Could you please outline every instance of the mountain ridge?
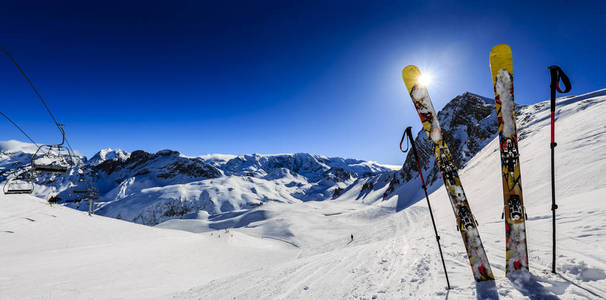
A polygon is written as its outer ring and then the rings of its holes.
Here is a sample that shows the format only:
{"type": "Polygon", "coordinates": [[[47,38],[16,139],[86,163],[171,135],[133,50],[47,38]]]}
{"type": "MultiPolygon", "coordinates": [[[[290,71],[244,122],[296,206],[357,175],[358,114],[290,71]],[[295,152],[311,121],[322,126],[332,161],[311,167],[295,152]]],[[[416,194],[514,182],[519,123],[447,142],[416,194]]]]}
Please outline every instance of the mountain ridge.
{"type": "MultiPolygon", "coordinates": [[[[82,157],[82,166],[65,175],[46,175],[43,182],[38,182],[36,195],[45,198],[56,194],[66,206],[83,210],[88,209],[88,205],[80,205],[81,196],[73,191],[94,187],[98,190],[100,198],[96,205],[96,213],[148,225],[153,225],[175,218],[187,218],[203,211],[213,215],[232,211],[253,209],[269,201],[290,203],[302,201],[322,201],[347,197],[353,197],[366,204],[379,202],[396,193],[407,194],[399,208],[406,207],[419,199],[416,169],[411,154],[407,156],[402,168],[396,171],[375,162],[305,153],[279,154],[246,154],[242,155],[214,154],[198,156],[186,156],[175,150],[161,150],[155,153],[138,150],[130,152],[119,149],[102,149],[89,159],[82,157]]],[[[457,165],[463,167],[472,156],[496,136],[496,115],[493,99],[466,92],[452,99],[438,114],[446,139],[457,165]]],[[[423,132],[419,130],[415,140],[421,156],[421,165],[431,190],[438,188],[441,184],[439,173],[434,163],[429,142],[423,132]]],[[[0,161],[5,170],[11,167],[8,161],[22,160],[27,169],[27,154],[23,154],[0,161]]],[[[26,144],[12,144],[19,149],[24,148],[26,144]]]]}

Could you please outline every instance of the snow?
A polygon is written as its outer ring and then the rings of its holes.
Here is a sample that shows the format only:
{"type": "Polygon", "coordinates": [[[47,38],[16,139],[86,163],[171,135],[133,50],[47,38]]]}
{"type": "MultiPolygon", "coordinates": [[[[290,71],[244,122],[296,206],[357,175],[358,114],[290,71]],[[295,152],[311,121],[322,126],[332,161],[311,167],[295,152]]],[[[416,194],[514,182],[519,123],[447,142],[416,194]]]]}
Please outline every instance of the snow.
{"type": "Polygon", "coordinates": [[[302,201],[323,200],[332,197],[336,188],[345,188],[354,182],[356,178],[370,174],[392,171],[375,163],[352,159],[334,158],[303,153],[289,154],[227,156],[215,155],[202,158],[186,158],[173,152],[159,152],[155,154],[147,154],[136,150],[119,168],[112,168],[112,164],[105,163],[99,167],[108,166],[97,181],[101,196],[96,213],[148,225],[155,225],[170,219],[179,218],[202,210],[214,214],[255,207],[271,201],[292,203],[302,201]],[[191,172],[191,170],[203,170],[199,172],[191,172]],[[195,177],[189,174],[202,174],[195,177]]]}
{"type": "Polygon", "coordinates": [[[194,234],[182,231],[160,229],[98,216],[90,217],[85,213],[58,206],[51,207],[42,201],[30,196],[19,195],[1,198],[2,206],[0,213],[0,242],[3,246],[0,250],[0,299],[85,299],[98,298],[147,299],[151,297],[184,290],[199,283],[294,258],[297,252],[292,246],[271,240],[264,240],[236,232],[225,234],[194,234]]]}
{"type": "Polygon", "coordinates": [[[206,161],[212,165],[216,167],[220,166],[218,165],[223,165],[228,162],[228,161],[237,157],[237,155],[223,154],[205,154],[207,155],[198,156],[202,159],[206,161]]]}
{"type": "Polygon", "coordinates": [[[92,165],[98,165],[103,162],[107,160],[125,160],[129,158],[130,155],[131,154],[123,150],[119,149],[113,150],[115,149],[106,148],[108,149],[103,149],[101,150],[92,157],[91,158],[88,163],[92,165]]]}
{"type": "MultiPolygon", "coordinates": [[[[302,201],[323,200],[333,197],[337,189],[343,189],[355,182],[357,178],[366,177],[393,170],[373,162],[303,153],[287,154],[256,154],[235,156],[216,154],[199,157],[187,157],[176,151],[164,150],[153,153],[138,150],[131,153],[122,150],[104,149],[95,154],[92,158],[73,167],[65,174],[41,174],[34,178],[34,195],[44,199],[56,195],[62,199],[60,203],[81,210],[89,210],[84,205],[80,205],[81,195],[73,190],[95,188],[99,191],[99,201],[95,202],[96,213],[148,225],[155,225],[166,220],[176,218],[203,210],[213,214],[254,207],[268,201],[302,201]]],[[[18,172],[27,173],[30,168],[31,153],[17,152],[0,152],[0,180],[9,179],[17,162],[21,162],[18,172]]]]}
{"type": "Polygon", "coordinates": [[[0,151],[3,152],[20,152],[31,153],[33,154],[37,149],[37,148],[34,144],[21,142],[16,140],[10,140],[6,141],[0,141],[0,151]]]}
{"type": "Polygon", "coordinates": [[[506,69],[502,69],[498,71],[496,87],[495,88],[501,102],[501,110],[503,121],[503,125],[502,134],[504,137],[508,137],[512,136],[515,132],[516,127],[515,126],[514,105],[514,101],[512,93],[513,89],[513,83],[511,79],[511,75],[509,73],[506,69]]]}
{"type": "MultiPolygon", "coordinates": [[[[503,205],[498,143],[496,138],[468,161],[460,176],[495,276],[495,282],[475,283],[445,190],[442,186],[430,194],[452,289],[447,290],[428,211],[417,182],[403,183],[386,199],[381,196],[388,188],[392,173],[357,179],[336,200],[300,201],[287,192],[286,181],[309,183],[291,172],[269,178],[223,177],[207,179],[216,182],[206,189],[237,203],[246,196],[232,192],[268,189],[263,194],[274,193],[275,201],[267,201],[261,206],[211,214],[203,210],[184,219],[172,219],[152,227],[100,216],[89,217],[86,213],[56,205],[52,207],[34,196],[0,194],[0,298],[13,299],[349,299],[468,299],[472,298],[529,299],[606,299],[606,261],[602,249],[606,248],[606,207],[602,199],[606,191],[606,127],[603,117],[606,112],[606,90],[561,99],[558,105],[556,129],[556,159],[558,218],[557,274],[551,274],[551,207],[549,152],[549,103],[545,102],[522,108],[518,116],[520,154],[526,210],[530,273],[505,278],[504,221],[500,219],[503,205]],[[363,184],[374,182],[374,188],[364,191],[363,184]],[[230,185],[242,187],[230,192],[230,185]]],[[[186,182],[173,185],[147,187],[139,191],[146,197],[161,197],[180,189],[196,200],[196,192],[189,194],[191,186],[201,183],[186,182]]]]}
{"type": "Polygon", "coordinates": [[[396,171],[401,169],[402,167],[401,165],[397,165],[383,164],[374,162],[378,165],[385,168],[396,171]]]}

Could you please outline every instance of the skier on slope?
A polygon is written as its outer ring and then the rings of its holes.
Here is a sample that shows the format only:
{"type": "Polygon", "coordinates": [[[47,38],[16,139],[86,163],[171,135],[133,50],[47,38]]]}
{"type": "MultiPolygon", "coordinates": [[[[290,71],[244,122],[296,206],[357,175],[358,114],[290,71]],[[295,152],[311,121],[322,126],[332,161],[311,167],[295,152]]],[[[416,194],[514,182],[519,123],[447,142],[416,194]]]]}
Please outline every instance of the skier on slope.
{"type": "Polygon", "coordinates": [[[56,203],[61,200],[61,198],[55,195],[53,196],[51,196],[48,200],[49,205],[52,206],[52,204],[56,203]]]}

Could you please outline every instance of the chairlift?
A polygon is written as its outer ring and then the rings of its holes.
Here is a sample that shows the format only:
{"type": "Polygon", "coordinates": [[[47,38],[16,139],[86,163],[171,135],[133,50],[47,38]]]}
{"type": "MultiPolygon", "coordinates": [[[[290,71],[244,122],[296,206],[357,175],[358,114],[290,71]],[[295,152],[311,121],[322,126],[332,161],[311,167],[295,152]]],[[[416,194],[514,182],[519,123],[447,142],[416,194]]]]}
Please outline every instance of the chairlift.
{"type": "MultiPolygon", "coordinates": [[[[0,49],[8,57],[21,73],[30,86],[36,94],[41,102],[44,106],[55,124],[61,133],[62,139],[61,144],[47,145],[40,145],[31,159],[31,177],[35,177],[37,172],[62,173],[66,173],[74,164],[73,155],[71,151],[71,146],[67,142],[67,149],[64,145],[66,142],[65,131],[62,124],[58,123],[47,104],[25,72],[23,70],[12,57],[6,49],[0,45],[0,49]]],[[[35,141],[23,130],[14,122],[4,114],[0,113],[1,114],[35,144],[37,145],[35,141]]]]}
{"type": "Polygon", "coordinates": [[[32,194],[34,187],[32,177],[29,172],[25,171],[25,172],[20,173],[15,176],[11,178],[8,178],[3,187],[4,194],[32,194]]]}
{"type": "MultiPolygon", "coordinates": [[[[96,193],[96,188],[92,183],[92,182],[85,180],[85,171],[83,171],[83,168],[78,168],[77,172],[79,176],[78,180],[78,184],[72,188],[71,192],[74,194],[78,194],[87,196],[96,193]]],[[[96,172],[92,174],[96,177],[96,172]]],[[[87,168],[86,171],[90,171],[87,168]]]]}
{"type": "Polygon", "coordinates": [[[61,173],[66,173],[74,164],[73,158],[71,152],[65,147],[63,145],[65,141],[65,132],[62,124],[57,124],[62,134],[62,141],[60,144],[50,145],[40,145],[34,155],[32,156],[31,163],[32,170],[38,172],[61,173]]]}
{"type": "Polygon", "coordinates": [[[88,193],[81,199],[88,199],[89,201],[89,208],[88,212],[89,216],[92,216],[94,213],[94,202],[97,200],[99,200],[98,191],[95,187],[91,187],[88,191],[88,193]]]}
{"type": "MultiPolygon", "coordinates": [[[[81,201],[88,200],[89,204],[88,214],[91,216],[94,214],[94,202],[99,199],[98,192],[97,188],[89,181],[85,186],[81,185],[75,187],[71,189],[71,193],[78,196],[78,198],[71,201],[77,203],[77,208],[79,208],[81,201]]],[[[84,181],[81,176],[78,181],[82,182],[84,181]]]]}

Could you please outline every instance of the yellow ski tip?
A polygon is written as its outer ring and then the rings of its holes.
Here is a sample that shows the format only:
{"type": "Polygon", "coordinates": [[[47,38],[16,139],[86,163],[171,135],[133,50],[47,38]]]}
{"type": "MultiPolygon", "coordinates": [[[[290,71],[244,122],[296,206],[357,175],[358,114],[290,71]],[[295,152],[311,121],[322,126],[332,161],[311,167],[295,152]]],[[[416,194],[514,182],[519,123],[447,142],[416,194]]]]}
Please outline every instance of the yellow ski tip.
{"type": "Polygon", "coordinates": [[[506,69],[511,74],[513,74],[512,57],[512,52],[510,47],[506,44],[501,44],[494,46],[490,52],[490,66],[492,75],[493,83],[494,85],[498,71],[502,69],[506,69]]]}
{"type": "Polygon", "coordinates": [[[419,69],[414,65],[407,65],[402,71],[402,76],[407,89],[409,93],[410,93],[412,89],[417,82],[418,78],[422,75],[419,69]]]}

